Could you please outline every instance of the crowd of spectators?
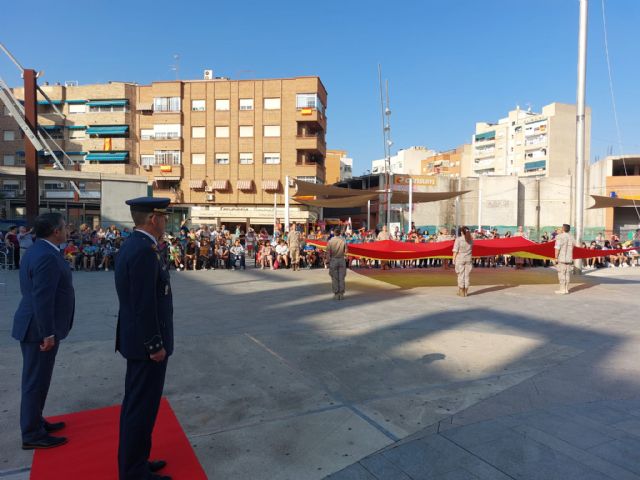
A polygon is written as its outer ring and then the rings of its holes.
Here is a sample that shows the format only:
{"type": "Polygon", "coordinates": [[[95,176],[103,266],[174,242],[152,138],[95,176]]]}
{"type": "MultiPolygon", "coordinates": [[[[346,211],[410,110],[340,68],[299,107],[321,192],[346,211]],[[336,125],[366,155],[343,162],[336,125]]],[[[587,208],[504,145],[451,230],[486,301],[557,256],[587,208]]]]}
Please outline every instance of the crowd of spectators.
{"type": "MultiPolygon", "coordinates": [[[[248,265],[262,269],[266,268],[274,270],[291,268],[291,255],[287,232],[277,227],[271,236],[263,227],[256,232],[252,227],[246,233],[239,224],[229,230],[223,225],[219,227],[204,225],[197,227],[187,227],[186,220],[177,232],[169,232],[158,242],[158,251],[168,267],[178,271],[191,270],[244,270],[248,265]]],[[[72,270],[88,271],[113,269],[118,251],[132,232],[127,228],[120,229],[115,226],[92,228],[85,223],[77,227],[69,225],[68,241],[60,247],[72,270]]],[[[601,256],[585,260],[585,268],[619,268],[639,266],[640,228],[631,233],[626,241],[621,241],[617,235],[613,235],[607,240],[602,232],[588,243],[583,243],[581,247],[603,251],[601,256]],[[635,248],[627,252],[608,255],[607,250],[635,248]]],[[[445,228],[432,232],[413,227],[409,232],[402,232],[397,226],[391,233],[384,227],[379,230],[353,229],[347,224],[344,230],[347,245],[384,240],[394,240],[403,242],[426,243],[453,240],[454,236],[445,228]]],[[[4,236],[0,236],[0,259],[7,268],[19,268],[20,257],[33,243],[34,239],[31,231],[24,227],[12,227],[4,236]]],[[[300,266],[304,268],[328,268],[328,260],[322,250],[315,247],[307,240],[328,240],[332,234],[317,226],[305,233],[297,226],[300,236],[300,266]]],[[[347,262],[349,268],[419,268],[440,267],[449,268],[451,260],[436,258],[389,262],[348,257],[347,262]]],[[[549,266],[552,261],[519,258],[508,255],[473,259],[477,267],[490,267],[509,266],[520,269],[529,266],[549,266]]],[[[492,239],[528,235],[520,226],[516,231],[501,234],[496,230],[478,230],[473,233],[473,239],[492,239]]],[[[541,233],[540,242],[552,241],[559,231],[553,230],[541,233]]]]}

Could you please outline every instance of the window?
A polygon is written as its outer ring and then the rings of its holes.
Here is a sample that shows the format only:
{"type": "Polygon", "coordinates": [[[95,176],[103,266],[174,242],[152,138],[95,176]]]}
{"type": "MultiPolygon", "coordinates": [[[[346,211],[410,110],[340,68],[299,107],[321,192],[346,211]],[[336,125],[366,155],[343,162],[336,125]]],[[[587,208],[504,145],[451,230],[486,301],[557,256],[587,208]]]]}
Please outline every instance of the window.
{"type": "Polygon", "coordinates": [[[15,132],[13,131],[4,131],[4,137],[3,135],[4,141],[11,141],[15,140],[15,132]]]}
{"type": "Polygon", "coordinates": [[[298,180],[310,183],[318,184],[322,184],[322,183],[318,177],[312,176],[298,176],[297,179],[298,180]]]}
{"type": "MultiPolygon", "coordinates": [[[[125,100],[125,104],[119,104],[97,105],[89,105],[89,113],[98,113],[121,112],[127,112],[128,108],[125,100]]],[[[85,111],[86,113],[86,108],[85,111]]]]}
{"type": "Polygon", "coordinates": [[[160,150],[155,152],[154,165],[181,165],[181,151],[160,150]]]}
{"type": "Polygon", "coordinates": [[[4,180],[3,183],[3,190],[8,191],[16,191],[20,189],[20,181],[16,180],[4,180]]]}
{"type": "Polygon", "coordinates": [[[216,99],[215,102],[215,107],[216,111],[229,111],[230,107],[230,103],[228,99],[216,99]]]}
{"type": "Polygon", "coordinates": [[[197,127],[192,127],[192,138],[205,138],[206,136],[206,127],[199,126],[197,127]]]}
{"type": "Polygon", "coordinates": [[[253,110],[254,100],[251,98],[248,99],[240,99],[239,102],[239,106],[240,110],[253,110]]]}
{"type": "Polygon", "coordinates": [[[252,126],[240,126],[239,129],[239,136],[244,138],[249,137],[253,137],[254,135],[254,127],[252,126]]]}
{"type": "Polygon", "coordinates": [[[239,163],[242,164],[253,164],[253,153],[240,153],[239,156],[239,163]]]}
{"type": "Polygon", "coordinates": [[[191,156],[191,163],[194,165],[204,165],[206,162],[206,154],[202,153],[193,153],[191,156]]]}
{"type": "Polygon", "coordinates": [[[265,125],[264,128],[264,137],[280,137],[280,126],[278,125],[265,125]]]}
{"type": "Polygon", "coordinates": [[[153,129],[141,129],[140,134],[140,139],[143,140],[150,140],[155,138],[155,130],[153,129]]]}
{"type": "Polygon", "coordinates": [[[155,155],[141,155],[140,158],[140,162],[142,166],[151,166],[155,164],[155,155]]]}
{"type": "Polygon", "coordinates": [[[3,165],[6,166],[11,166],[15,165],[15,156],[13,155],[9,155],[5,154],[3,158],[3,165]]]}
{"type": "Polygon", "coordinates": [[[153,112],[179,112],[181,108],[181,101],[180,97],[156,97],[153,101],[153,112]]]}
{"type": "Polygon", "coordinates": [[[217,126],[215,130],[216,134],[216,138],[229,138],[229,127],[227,126],[219,126],[218,128],[217,126]]]}
{"type": "Polygon", "coordinates": [[[206,101],[204,100],[192,100],[192,111],[205,111],[206,109],[206,101]]]}
{"type": "Polygon", "coordinates": [[[215,163],[218,164],[229,164],[229,154],[227,153],[219,153],[215,155],[215,163]]]}
{"type": "Polygon", "coordinates": [[[317,94],[313,93],[307,94],[296,94],[296,109],[312,108],[317,110],[323,113],[325,108],[319,98],[317,94]]]}
{"type": "Polygon", "coordinates": [[[279,98],[265,98],[264,101],[264,109],[267,110],[279,110],[281,107],[281,99],[279,98]]]}
{"type": "Polygon", "coordinates": [[[69,107],[69,113],[71,114],[86,113],[86,105],[84,104],[70,104],[69,107]]]}
{"type": "Polygon", "coordinates": [[[154,138],[157,140],[175,139],[181,137],[181,124],[158,124],[154,126],[154,138]]]}
{"type": "Polygon", "coordinates": [[[264,153],[264,163],[267,164],[280,164],[280,153],[264,153]]]}

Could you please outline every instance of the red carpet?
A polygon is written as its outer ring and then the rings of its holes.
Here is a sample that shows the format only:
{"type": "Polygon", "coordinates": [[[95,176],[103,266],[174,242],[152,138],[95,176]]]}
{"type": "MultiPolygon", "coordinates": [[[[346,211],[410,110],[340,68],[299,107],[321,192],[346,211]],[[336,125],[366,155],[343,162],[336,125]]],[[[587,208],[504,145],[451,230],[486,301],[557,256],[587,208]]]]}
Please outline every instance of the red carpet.
{"type": "MultiPolygon", "coordinates": [[[[65,421],[67,425],[59,434],[70,439],[67,445],[50,450],[36,450],[31,471],[31,480],[70,480],[80,479],[103,480],[117,480],[117,455],[120,405],[98,409],[79,412],[47,419],[52,422],[65,421]]],[[[198,480],[207,478],[197,458],[168,401],[163,397],[153,435],[153,443],[151,459],[162,459],[167,461],[167,466],[160,473],[171,476],[175,480],[198,480]]]]}

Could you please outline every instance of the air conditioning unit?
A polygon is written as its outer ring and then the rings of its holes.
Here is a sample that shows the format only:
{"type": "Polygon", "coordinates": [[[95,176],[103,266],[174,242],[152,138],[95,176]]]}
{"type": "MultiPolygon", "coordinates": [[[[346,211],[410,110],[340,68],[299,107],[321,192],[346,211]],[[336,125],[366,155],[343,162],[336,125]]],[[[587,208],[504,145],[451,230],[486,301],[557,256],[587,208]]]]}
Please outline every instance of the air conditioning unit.
{"type": "Polygon", "coordinates": [[[209,201],[214,201],[215,199],[215,195],[213,194],[207,194],[206,196],[206,200],[209,201]]]}
{"type": "Polygon", "coordinates": [[[144,165],[143,167],[145,171],[150,171],[152,170],[152,166],[150,165],[144,165]]]}
{"type": "Polygon", "coordinates": [[[204,72],[204,77],[203,75],[204,80],[212,80],[213,78],[213,70],[209,69],[205,69],[204,72]]]}

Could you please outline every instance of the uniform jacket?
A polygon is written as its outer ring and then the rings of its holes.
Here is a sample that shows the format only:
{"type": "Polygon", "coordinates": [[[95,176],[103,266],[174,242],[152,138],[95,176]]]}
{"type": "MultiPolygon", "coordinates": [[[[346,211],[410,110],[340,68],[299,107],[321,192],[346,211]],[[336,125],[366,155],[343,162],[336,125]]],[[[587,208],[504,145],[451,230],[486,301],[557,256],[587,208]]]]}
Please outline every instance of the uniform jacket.
{"type": "Polygon", "coordinates": [[[564,232],[556,236],[555,247],[557,256],[557,260],[561,263],[573,263],[573,253],[574,241],[572,237],[569,233],[564,232]]]}
{"type": "Polygon", "coordinates": [[[116,348],[126,359],[139,360],[146,359],[150,355],[164,348],[169,356],[173,351],[173,305],[169,274],[166,263],[162,261],[154,241],[142,232],[134,231],[122,245],[117,257],[115,267],[115,281],[119,302],[119,310],[116,337],[116,348]]]}
{"type": "Polygon", "coordinates": [[[71,269],[60,251],[56,249],[46,241],[39,239],[26,252],[21,262],[20,271],[20,286],[22,298],[14,317],[12,337],[22,342],[40,342],[46,337],[54,335],[58,341],[66,338],[73,324],[75,307],[75,295],[72,280],[71,269]]]}

